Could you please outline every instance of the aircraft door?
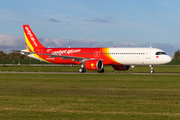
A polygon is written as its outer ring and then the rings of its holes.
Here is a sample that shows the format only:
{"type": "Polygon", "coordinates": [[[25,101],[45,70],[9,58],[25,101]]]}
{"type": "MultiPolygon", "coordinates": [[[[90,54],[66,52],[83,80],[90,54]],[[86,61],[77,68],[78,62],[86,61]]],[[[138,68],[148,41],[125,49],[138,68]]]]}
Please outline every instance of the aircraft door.
{"type": "Polygon", "coordinates": [[[151,57],[151,49],[148,49],[146,52],[146,59],[150,59],[151,57]]]}
{"type": "Polygon", "coordinates": [[[100,51],[95,51],[94,53],[94,57],[100,57],[100,51]]]}

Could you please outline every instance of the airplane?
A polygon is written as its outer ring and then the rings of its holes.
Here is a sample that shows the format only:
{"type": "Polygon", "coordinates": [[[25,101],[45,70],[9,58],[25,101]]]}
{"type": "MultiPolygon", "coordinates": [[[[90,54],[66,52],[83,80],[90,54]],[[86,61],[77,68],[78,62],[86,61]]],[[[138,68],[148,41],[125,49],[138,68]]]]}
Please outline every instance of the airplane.
{"type": "Polygon", "coordinates": [[[94,70],[98,72],[99,73],[103,73],[104,71],[104,66],[108,65],[113,67],[115,69],[113,70],[124,71],[129,70],[131,66],[140,65],[149,65],[151,68],[150,73],[154,73],[153,66],[156,65],[166,64],[170,62],[172,60],[171,57],[166,54],[163,50],[151,47],[147,48],[100,48],[102,47],[94,48],[81,48],[83,47],[75,48],[47,48],[42,45],[37,38],[31,29],[29,25],[23,25],[25,40],[25,42],[27,49],[23,50],[19,50],[20,53],[29,57],[32,58],[50,63],[59,64],[69,64],[71,65],[76,64],[82,66],[77,70],[81,73],[85,73],[87,69],[88,70],[94,70]]]}

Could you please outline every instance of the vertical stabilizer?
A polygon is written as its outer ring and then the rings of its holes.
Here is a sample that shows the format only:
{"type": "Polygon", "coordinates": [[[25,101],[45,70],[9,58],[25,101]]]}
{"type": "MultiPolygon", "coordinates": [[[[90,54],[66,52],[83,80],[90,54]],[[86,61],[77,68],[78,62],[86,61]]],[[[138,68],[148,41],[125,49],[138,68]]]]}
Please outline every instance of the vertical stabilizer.
{"type": "Polygon", "coordinates": [[[30,25],[23,25],[25,39],[25,43],[27,47],[27,51],[32,52],[34,52],[34,49],[41,49],[45,47],[43,46],[42,45],[37,38],[29,26],[30,25]]]}

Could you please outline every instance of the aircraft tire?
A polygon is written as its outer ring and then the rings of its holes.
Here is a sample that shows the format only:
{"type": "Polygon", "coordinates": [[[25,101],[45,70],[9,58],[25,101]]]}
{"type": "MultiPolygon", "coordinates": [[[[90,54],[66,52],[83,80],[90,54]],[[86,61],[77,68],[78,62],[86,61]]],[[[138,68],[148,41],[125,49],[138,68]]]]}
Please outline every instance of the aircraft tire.
{"type": "Polygon", "coordinates": [[[150,73],[154,73],[154,70],[151,70],[150,73]]]}
{"type": "Polygon", "coordinates": [[[78,72],[79,70],[79,73],[85,73],[86,71],[86,69],[84,68],[79,68],[78,72]]]}
{"type": "Polygon", "coordinates": [[[104,68],[101,68],[103,69],[96,71],[99,73],[104,73],[104,68]]]}

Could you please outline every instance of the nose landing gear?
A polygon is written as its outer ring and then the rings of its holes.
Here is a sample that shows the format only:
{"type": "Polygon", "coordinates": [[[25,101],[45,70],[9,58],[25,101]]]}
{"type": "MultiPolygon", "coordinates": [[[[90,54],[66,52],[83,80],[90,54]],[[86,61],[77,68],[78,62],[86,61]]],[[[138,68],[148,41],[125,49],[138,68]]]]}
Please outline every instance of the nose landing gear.
{"type": "Polygon", "coordinates": [[[153,66],[154,65],[149,65],[149,66],[151,69],[150,73],[154,73],[153,66]]]}

